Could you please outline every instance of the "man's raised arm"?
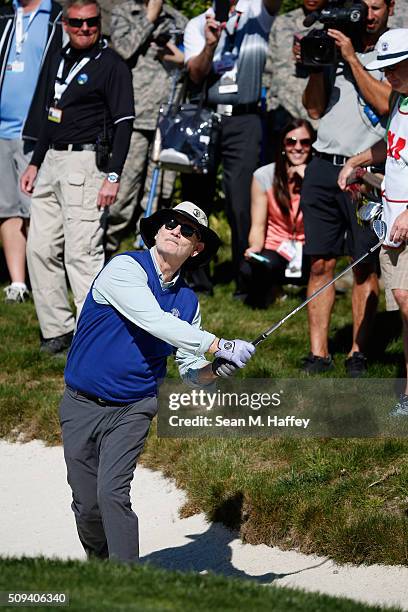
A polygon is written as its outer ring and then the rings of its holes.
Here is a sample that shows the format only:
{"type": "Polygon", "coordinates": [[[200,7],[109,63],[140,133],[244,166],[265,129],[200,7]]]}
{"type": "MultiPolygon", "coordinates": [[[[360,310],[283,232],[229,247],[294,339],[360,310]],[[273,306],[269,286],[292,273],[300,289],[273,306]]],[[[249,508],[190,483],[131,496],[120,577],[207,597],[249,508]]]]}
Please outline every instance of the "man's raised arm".
{"type": "Polygon", "coordinates": [[[325,85],[325,81],[323,71],[312,73],[309,77],[308,82],[304,91],[302,99],[302,102],[310,118],[317,120],[322,117],[326,109],[328,98],[325,85]]]}
{"type": "MultiPolygon", "coordinates": [[[[196,84],[200,84],[208,75],[211,69],[213,58],[221,33],[221,28],[219,23],[212,15],[206,15],[206,21],[204,31],[204,45],[200,53],[192,57],[187,62],[187,67],[190,79],[196,84]]],[[[197,46],[197,37],[200,35],[196,27],[195,19],[186,26],[184,38],[184,44],[187,56],[189,55],[188,50],[197,46]]]]}

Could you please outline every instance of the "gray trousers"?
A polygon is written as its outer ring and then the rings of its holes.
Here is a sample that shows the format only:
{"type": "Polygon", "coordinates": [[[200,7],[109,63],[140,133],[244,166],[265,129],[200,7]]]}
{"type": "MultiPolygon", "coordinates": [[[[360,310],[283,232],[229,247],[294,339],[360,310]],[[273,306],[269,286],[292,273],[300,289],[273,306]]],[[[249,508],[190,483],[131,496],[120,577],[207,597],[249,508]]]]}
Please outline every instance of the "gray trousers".
{"type": "Polygon", "coordinates": [[[134,403],[123,406],[101,405],[94,401],[67,387],[64,393],[60,406],[60,416],[68,481],[73,493],[72,507],[75,517],[79,537],[88,557],[108,558],[130,563],[138,562],[139,555],[138,518],[131,508],[130,495],[130,485],[132,481],[137,459],[143,448],[149,429],[150,424],[157,411],[157,397],[148,397],[134,403]]]}

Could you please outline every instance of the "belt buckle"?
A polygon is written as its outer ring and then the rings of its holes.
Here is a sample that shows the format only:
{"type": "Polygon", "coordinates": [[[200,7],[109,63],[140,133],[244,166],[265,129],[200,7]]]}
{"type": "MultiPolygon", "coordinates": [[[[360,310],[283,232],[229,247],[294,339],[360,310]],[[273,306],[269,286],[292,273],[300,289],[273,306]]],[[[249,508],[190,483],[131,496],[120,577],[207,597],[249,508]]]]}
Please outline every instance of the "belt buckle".
{"type": "Polygon", "coordinates": [[[346,157],[339,155],[334,154],[336,155],[333,156],[333,164],[336,166],[344,166],[346,157]]]}
{"type": "Polygon", "coordinates": [[[218,104],[216,110],[216,112],[224,116],[232,116],[233,112],[233,105],[223,104],[218,104]]]}

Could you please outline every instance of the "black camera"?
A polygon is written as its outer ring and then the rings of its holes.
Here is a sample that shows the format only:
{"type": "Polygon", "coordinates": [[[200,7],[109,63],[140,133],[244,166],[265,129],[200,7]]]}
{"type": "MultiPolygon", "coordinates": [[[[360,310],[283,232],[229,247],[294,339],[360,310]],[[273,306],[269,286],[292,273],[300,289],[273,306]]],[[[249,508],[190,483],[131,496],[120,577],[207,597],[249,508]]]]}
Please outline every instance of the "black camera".
{"type": "Polygon", "coordinates": [[[228,0],[215,0],[215,19],[221,23],[226,22],[228,19],[230,8],[230,1],[228,0]]]}
{"type": "Polygon", "coordinates": [[[319,12],[314,12],[307,16],[303,22],[306,28],[318,21],[324,25],[323,29],[314,29],[301,39],[301,63],[306,66],[312,66],[319,67],[336,64],[339,58],[335,42],[327,33],[328,28],[339,30],[351,39],[355,51],[363,51],[363,36],[366,30],[367,14],[367,4],[356,1],[345,2],[341,0],[329,0],[328,6],[319,12]]]}
{"type": "Polygon", "coordinates": [[[160,47],[165,47],[169,41],[173,41],[175,45],[179,47],[183,42],[184,31],[179,29],[171,29],[167,32],[162,32],[156,35],[152,40],[160,47]]]}

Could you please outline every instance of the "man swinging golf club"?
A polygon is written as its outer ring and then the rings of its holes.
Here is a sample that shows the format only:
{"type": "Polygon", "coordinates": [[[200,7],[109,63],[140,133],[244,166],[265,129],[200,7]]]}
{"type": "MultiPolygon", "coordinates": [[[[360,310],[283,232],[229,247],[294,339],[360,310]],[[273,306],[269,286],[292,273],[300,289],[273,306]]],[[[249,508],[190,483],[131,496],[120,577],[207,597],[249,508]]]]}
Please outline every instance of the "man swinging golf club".
{"type": "Polygon", "coordinates": [[[73,509],[81,542],[88,555],[131,563],[139,560],[138,520],[131,508],[129,493],[137,458],[141,454],[151,421],[157,411],[157,396],[159,383],[166,375],[166,360],[176,347],[176,359],[182,379],[193,386],[212,382],[216,375],[229,376],[238,368],[244,367],[256,349],[251,343],[241,340],[227,341],[200,329],[201,317],[197,298],[180,276],[180,268],[202,266],[215,254],[220,244],[219,238],[208,226],[207,218],[202,210],[190,202],[184,202],[171,209],[163,209],[141,221],[141,235],[149,251],[124,253],[113,258],[95,279],[87,296],[68,357],[65,372],[66,387],[60,407],[60,415],[68,480],[73,492],[73,509]],[[206,351],[223,360],[211,363],[204,358],[206,351]]]}

